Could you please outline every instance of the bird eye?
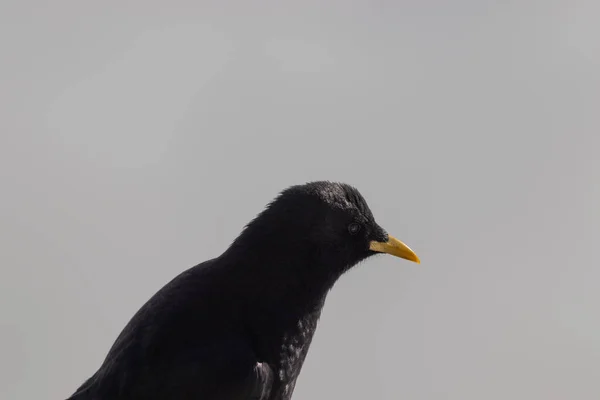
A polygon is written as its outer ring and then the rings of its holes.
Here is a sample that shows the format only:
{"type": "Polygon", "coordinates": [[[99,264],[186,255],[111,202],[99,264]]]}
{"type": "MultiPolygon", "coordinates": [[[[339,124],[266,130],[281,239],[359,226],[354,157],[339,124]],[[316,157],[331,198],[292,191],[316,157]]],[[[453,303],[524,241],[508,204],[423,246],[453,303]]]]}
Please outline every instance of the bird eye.
{"type": "Polygon", "coordinates": [[[348,227],[349,232],[354,235],[355,234],[359,232],[361,228],[361,225],[357,223],[351,223],[348,227]]]}

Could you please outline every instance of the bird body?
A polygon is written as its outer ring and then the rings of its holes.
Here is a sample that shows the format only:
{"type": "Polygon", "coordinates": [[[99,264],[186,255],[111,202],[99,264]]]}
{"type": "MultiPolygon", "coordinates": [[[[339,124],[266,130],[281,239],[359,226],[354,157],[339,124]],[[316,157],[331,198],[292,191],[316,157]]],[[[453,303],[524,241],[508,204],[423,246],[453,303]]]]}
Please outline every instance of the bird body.
{"type": "Polygon", "coordinates": [[[123,400],[127,399],[154,400],[178,399],[235,400],[289,400],[291,396],[317,326],[326,295],[340,275],[358,262],[378,252],[387,252],[418,261],[412,252],[398,244],[375,223],[369,209],[357,190],[347,185],[327,182],[315,182],[287,189],[254,220],[244,230],[223,254],[184,271],[161,289],[133,316],[116,340],[98,371],[71,396],[69,400],[123,400]]]}

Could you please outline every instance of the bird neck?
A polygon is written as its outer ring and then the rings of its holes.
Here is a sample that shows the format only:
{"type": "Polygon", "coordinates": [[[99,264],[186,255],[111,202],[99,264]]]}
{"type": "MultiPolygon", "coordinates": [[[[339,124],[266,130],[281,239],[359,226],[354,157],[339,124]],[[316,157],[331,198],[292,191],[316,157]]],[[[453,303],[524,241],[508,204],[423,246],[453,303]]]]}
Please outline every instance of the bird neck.
{"type": "Polygon", "coordinates": [[[262,249],[258,246],[252,246],[252,250],[245,251],[239,248],[234,251],[229,250],[222,256],[241,279],[245,280],[247,289],[254,291],[253,296],[264,297],[277,300],[282,307],[288,305],[299,306],[305,304],[309,309],[317,306],[333,285],[341,273],[334,272],[343,269],[334,267],[314,254],[308,249],[301,250],[288,248],[284,252],[278,251],[273,252],[268,244],[262,249]]]}
{"type": "Polygon", "coordinates": [[[277,381],[281,386],[281,398],[288,398],[291,392],[316,328],[328,292],[340,275],[332,271],[344,270],[333,264],[335,260],[324,260],[322,254],[306,242],[284,243],[275,238],[268,240],[263,236],[251,241],[239,241],[223,254],[225,264],[232,273],[230,278],[243,282],[242,295],[245,301],[241,310],[245,329],[259,360],[268,362],[277,372],[277,381]]]}

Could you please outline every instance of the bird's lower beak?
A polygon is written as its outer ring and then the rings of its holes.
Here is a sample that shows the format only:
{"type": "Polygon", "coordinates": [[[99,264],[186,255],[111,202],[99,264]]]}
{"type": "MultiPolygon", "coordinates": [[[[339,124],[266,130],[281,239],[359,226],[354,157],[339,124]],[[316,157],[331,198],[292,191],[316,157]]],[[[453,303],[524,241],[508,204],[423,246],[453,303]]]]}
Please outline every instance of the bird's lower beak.
{"type": "Polygon", "coordinates": [[[399,240],[389,235],[387,242],[371,241],[369,246],[370,250],[377,252],[385,253],[418,263],[420,263],[419,257],[405,244],[399,240]]]}

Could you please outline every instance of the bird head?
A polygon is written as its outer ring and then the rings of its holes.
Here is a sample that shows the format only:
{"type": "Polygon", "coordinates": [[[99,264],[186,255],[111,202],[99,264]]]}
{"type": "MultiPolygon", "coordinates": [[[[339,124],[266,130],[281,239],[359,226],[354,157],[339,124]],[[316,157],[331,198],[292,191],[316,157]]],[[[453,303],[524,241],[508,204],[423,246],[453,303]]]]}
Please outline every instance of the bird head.
{"type": "Polygon", "coordinates": [[[291,187],[285,190],[255,219],[246,228],[236,242],[248,245],[246,249],[252,249],[255,254],[268,253],[270,259],[284,260],[288,259],[301,260],[302,269],[311,264],[320,269],[324,265],[338,273],[342,273],[359,262],[373,255],[384,253],[414,262],[420,263],[418,256],[405,244],[387,233],[376,221],[366,201],[357,189],[347,184],[327,181],[318,181],[291,187]]]}

